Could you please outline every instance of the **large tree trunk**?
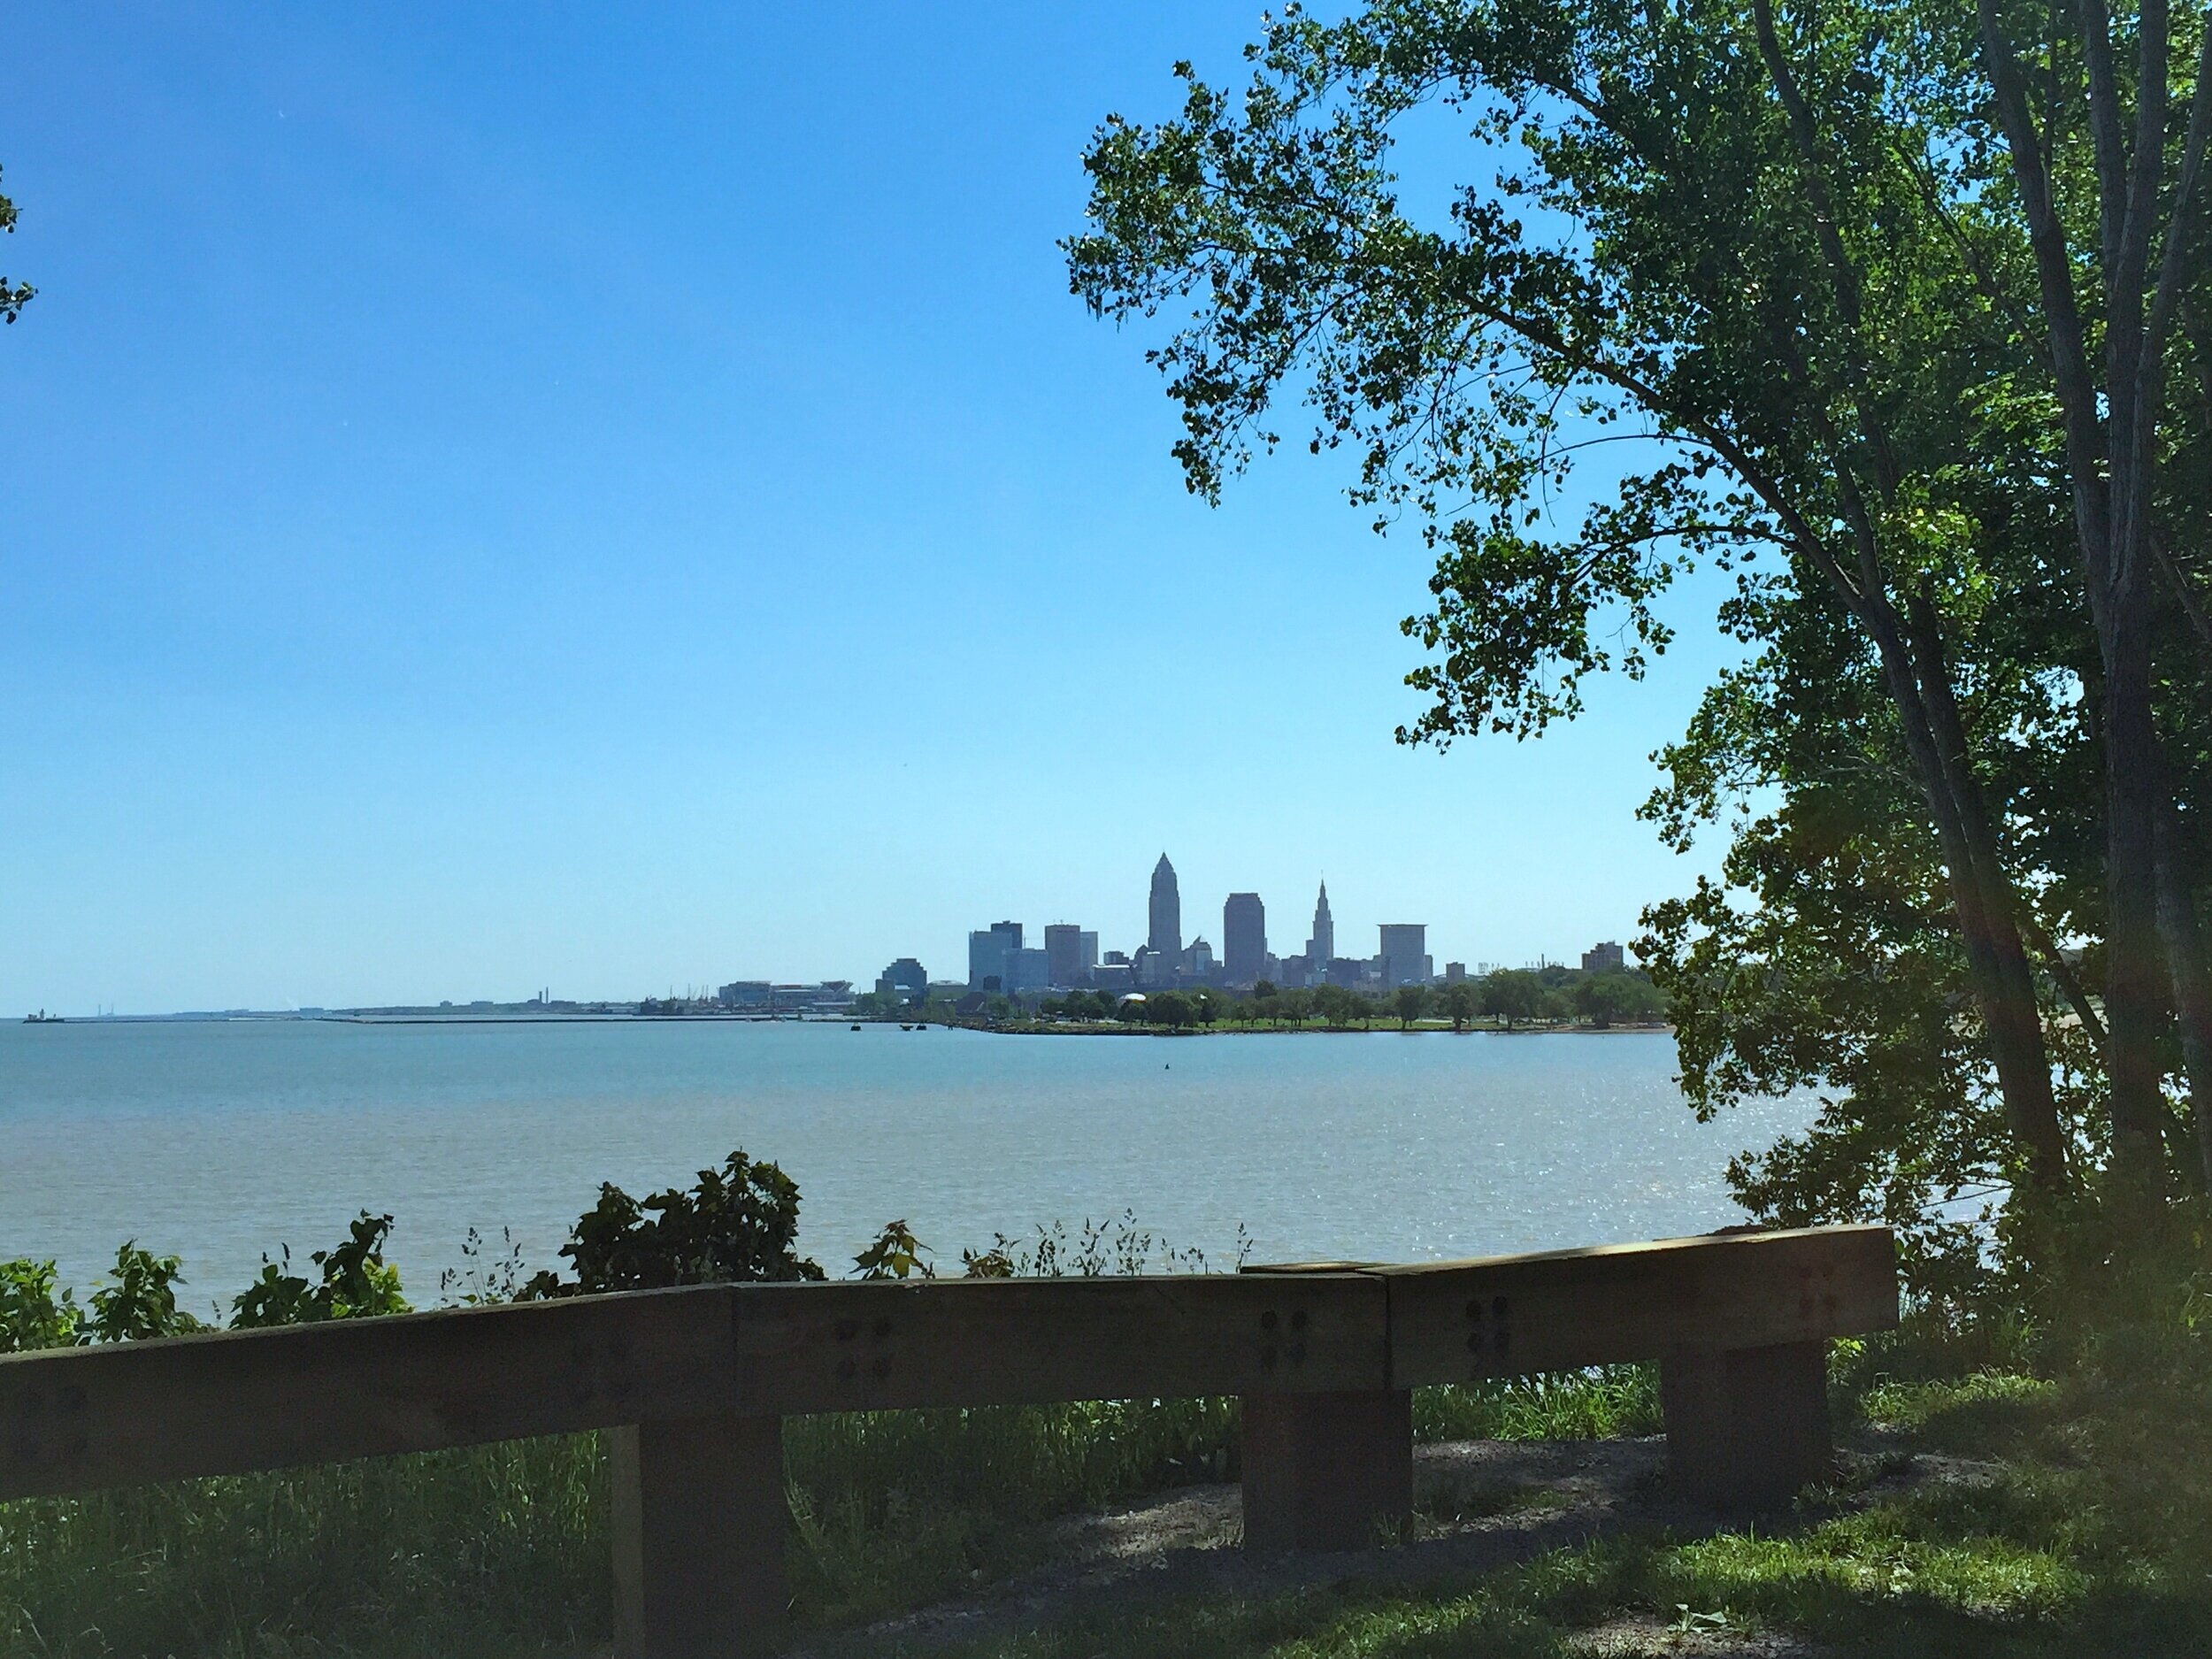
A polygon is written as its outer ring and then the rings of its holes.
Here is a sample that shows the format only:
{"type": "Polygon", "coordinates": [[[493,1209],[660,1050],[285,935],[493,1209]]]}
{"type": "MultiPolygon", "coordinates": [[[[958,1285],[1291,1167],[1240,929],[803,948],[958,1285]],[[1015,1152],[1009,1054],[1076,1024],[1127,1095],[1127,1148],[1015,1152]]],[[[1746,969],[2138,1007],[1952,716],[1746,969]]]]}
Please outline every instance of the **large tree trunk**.
{"type": "Polygon", "coordinates": [[[2191,883],[2185,828],[2169,794],[2156,819],[2155,857],[2158,923],[2172,978],[2173,1002],[2188,1085],[2204,1188],[2212,1191],[2212,965],[2208,965],[2203,933],[2191,883]]]}
{"type": "Polygon", "coordinates": [[[2110,596],[2104,622],[2104,738],[2107,780],[2107,907],[2105,997],[2114,1173],[2131,1196],[2147,1201],[2161,1194],[2164,1183],[2162,1126],[2163,1064],[2158,1048],[2167,1014],[2167,977],[2159,936],[2154,825],[2163,803],[2162,757],[2153,719],[2146,652],[2139,637],[2143,605],[2131,595],[2110,596]]]}
{"type": "Polygon", "coordinates": [[[1983,1021],[2009,1126],[2022,1150],[2031,1187],[2043,1195],[2056,1194],[2066,1184],[2066,1141],[2058,1116],[2039,1009],[2018,921],[2017,898],[2001,858],[1952,689],[1935,614],[1924,603],[1909,599],[1902,617],[1885,605],[1870,608],[1866,618],[1943,852],[1974,996],[1983,1021]]]}

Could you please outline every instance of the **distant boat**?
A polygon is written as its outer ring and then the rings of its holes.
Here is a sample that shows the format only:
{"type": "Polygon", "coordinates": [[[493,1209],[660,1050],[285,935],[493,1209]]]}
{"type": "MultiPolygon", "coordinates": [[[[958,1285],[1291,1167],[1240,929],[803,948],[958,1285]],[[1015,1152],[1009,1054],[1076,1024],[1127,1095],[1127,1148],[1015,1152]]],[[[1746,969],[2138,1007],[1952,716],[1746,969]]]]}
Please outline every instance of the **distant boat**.
{"type": "Polygon", "coordinates": [[[854,1032],[858,1032],[863,1029],[862,1025],[858,1023],[853,1023],[849,1028],[854,1032]]]}
{"type": "Polygon", "coordinates": [[[910,1024],[902,1024],[901,1028],[903,1031],[911,1031],[915,1027],[910,1024]]]}

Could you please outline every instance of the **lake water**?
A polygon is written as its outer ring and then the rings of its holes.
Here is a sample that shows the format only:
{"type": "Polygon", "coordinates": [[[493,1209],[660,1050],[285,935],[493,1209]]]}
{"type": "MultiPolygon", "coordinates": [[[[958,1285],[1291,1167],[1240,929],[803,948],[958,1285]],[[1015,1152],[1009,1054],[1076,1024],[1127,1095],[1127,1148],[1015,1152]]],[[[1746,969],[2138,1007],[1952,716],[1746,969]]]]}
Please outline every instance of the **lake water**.
{"type": "Polygon", "coordinates": [[[390,1250],[418,1303],[431,1302],[468,1228],[511,1231],[532,1265],[552,1265],[568,1225],[609,1179],[637,1194],[689,1179],[735,1147],[781,1164],[803,1192],[801,1247],[835,1277],[886,1220],[904,1217],[956,1271],[959,1250],[1046,1222],[1135,1213],[1141,1226],[1230,1264],[1241,1223],[1259,1260],[1436,1258],[1687,1233],[1740,1220],[1721,1179],[1727,1157],[1808,1122],[1809,1101],[1778,1102],[1699,1126],[1673,1085],[1673,1041],[1667,1035],[1228,1034],[1189,1040],[1012,1036],[872,1025],[710,1023],[411,1025],[237,1022],[0,1027],[0,1256],[53,1256],[81,1293],[127,1238],[184,1256],[192,1309],[234,1294],[281,1242],[298,1255],[332,1243],[361,1208],[397,1217],[390,1250]]]}

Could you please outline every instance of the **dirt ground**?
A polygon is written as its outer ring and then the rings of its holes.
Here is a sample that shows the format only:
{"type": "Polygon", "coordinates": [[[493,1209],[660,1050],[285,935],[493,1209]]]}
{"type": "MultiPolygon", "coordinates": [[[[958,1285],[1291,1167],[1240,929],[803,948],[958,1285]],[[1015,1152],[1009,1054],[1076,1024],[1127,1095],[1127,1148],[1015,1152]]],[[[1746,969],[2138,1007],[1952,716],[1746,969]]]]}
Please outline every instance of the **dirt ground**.
{"type": "MultiPolygon", "coordinates": [[[[894,1648],[910,1655],[1047,1624],[1081,1611],[1108,1611],[1198,1595],[1256,1596],[1338,1581],[1408,1586],[1455,1578],[1612,1533],[1649,1529],[1692,1537],[1742,1522],[1673,1498],[1665,1483],[1663,1438],[1590,1441],[1445,1443],[1416,1448],[1416,1517],[1403,1537],[1357,1552],[1259,1555],[1240,1550],[1240,1490],[1233,1484],[1187,1487],[1127,1509],[1070,1517],[1056,1525],[1051,1564],[960,1600],[810,1640],[794,1652],[806,1659],[850,1659],[894,1648]]],[[[1677,1633],[1658,1622],[1625,1619],[1589,1632],[1593,1659],[1662,1654],[1722,1659],[1816,1659],[1816,1649],[1786,1638],[1677,1633]]],[[[1843,1454],[1854,1502],[1929,1481],[1985,1479],[1990,1470],[1967,1460],[1911,1454],[1870,1440],[1843,1454]]]]}

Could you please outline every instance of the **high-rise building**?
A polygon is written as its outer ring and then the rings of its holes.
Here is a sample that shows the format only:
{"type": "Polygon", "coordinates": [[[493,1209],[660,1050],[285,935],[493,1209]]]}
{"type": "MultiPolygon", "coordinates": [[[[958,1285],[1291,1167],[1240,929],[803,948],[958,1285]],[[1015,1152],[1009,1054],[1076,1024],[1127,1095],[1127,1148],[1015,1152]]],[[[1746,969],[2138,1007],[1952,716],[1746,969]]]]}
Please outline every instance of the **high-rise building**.
{"type": "Polygon", "coordinates": [[[1466,964],[1463,962],[1447,962],[1444,972],[1444,982],[1448,985],[1458,984],[1465,981],[1468,977],[1466,964]]]}
{"type": "Polygon", "coordinates": [[[1048,962],[1051,985],[1062,987],[1071,987],[1082,982],[1084,969],[1081,955],[1082,930],[1074,925],[1055,924],[1045,926],[1043,936],[1044,949],[1048,962]]]}
{"type": "Polygon", "coordinates": [[[1001,987],[1009,995],[1045,990],[1053,983],[1048,951],[1041,949],[1016,948],[1006,952],[1001,987]]]}
{"type": "Polygon", "coordinates": [[[887,966],[876,982],[875,989],[879,996],[894,997],[904,1003],[918,1006],[927,1000],[927,978],[923,967],[915,957],[899,958],[887,966]]]}
{"type": "Polygon", "coordinates": [[[1425,925],[1380,925],[1379,959],[1385,989],[1406,984],[1426,984],[1432,976],[1432,964],[1425,950],[1425,925]]]}
{"type": "Polygon", "coordinates": [[[1333,924],[1324,879],[1321,884],[1313,919],[1313,932],[1307,942],[1305,954],[1310,962],[1317,964],[1325,964],[1334,957],[1333,924]]]}
{"type": "Polygon", "coordinates": [[[1263,977],[1267,955],[1264,910],[1261,897],[1253,892],[1229,895],[1224,908],[1222,969],[1226,985],[1248,986],[1263,977]]]}
{"type": "Polygon", "coordinates": [[[1024,946],[1024,927],[1019,922],[1002,921],[987,929],[971,933],[969,941],[969,985],[972,990],[1004,989],[1007,955],[1024,946]],[[995,987],[985,982],[993,979],[1000,981],[995,987]]]}
{"type": "Polygon", "coordinates": [[[1181,954],[1179,891],[1174,869],[1164,851],[1152,874],[1149,896],[1148,949],[1164,953],[1171,961],[1181,954]]]}
{"type": "Polygon", "coordinates": [[[1077,984],[1087,983],[1094,973],[1100,960],[1098,933],[1093,930],[1081,930],[1079,935],[1079,974],[1077,984]]]}
{"type": "Polygon", "coordinates": [[[1211,984],[1216,980],[1216,964],[1211,947],[1202,936],[1194,940],[1178,960],[1178,972],[1186,983],[1196,985],[1211,984]]]}
{"type": "Polygon", "coordinates": [[[1602,941],[1583,954],[1581,963],[1583,972],[1593,973],[1609,971],[1621,971],[1624,966],[1624,954],[1623,947],[1618,942],[1602,941]]]}

